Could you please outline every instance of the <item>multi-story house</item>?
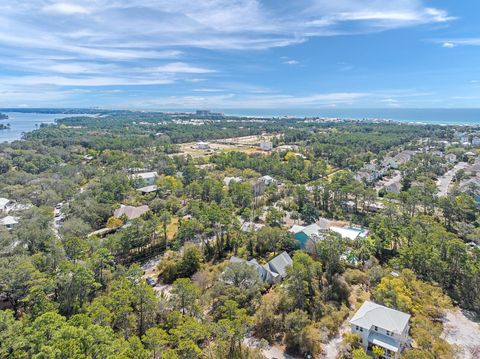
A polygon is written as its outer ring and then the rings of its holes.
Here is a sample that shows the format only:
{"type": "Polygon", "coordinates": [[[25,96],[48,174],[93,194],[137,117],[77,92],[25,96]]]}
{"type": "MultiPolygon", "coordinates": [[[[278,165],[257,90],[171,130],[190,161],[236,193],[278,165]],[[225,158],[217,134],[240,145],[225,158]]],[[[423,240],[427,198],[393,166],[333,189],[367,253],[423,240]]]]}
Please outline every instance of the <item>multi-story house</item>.
{"type": "Polygon", "coordinates": [[[387,359],[396,358],[400,358],[400,354],[409,344],[409,324],[410,314],[409,314],[380,305],[370,301],[366,301],[358,310],[350,321],[352,333],[358,334],[361,337],[363,346],[367,353],[372,353],[374,346],[383,349],[383,358],[387,359]]]}

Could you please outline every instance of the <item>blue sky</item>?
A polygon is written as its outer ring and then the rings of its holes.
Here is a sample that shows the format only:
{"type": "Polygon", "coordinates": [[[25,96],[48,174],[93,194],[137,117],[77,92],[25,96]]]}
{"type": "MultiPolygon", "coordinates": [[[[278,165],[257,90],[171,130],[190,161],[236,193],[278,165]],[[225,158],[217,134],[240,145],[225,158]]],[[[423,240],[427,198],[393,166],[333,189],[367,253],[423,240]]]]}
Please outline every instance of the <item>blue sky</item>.
{"type": "Polygon", "coordinates": [[[85,0],[81,1],[25,0],[3,0],[0,4],[0,107],[89,107],[151,109],[214,108],[227,109],[255,108],[278,109],[303,108],[432,107],[480,107],[480,0],[447,1],[443,0],[201,0],[85,0]]]}

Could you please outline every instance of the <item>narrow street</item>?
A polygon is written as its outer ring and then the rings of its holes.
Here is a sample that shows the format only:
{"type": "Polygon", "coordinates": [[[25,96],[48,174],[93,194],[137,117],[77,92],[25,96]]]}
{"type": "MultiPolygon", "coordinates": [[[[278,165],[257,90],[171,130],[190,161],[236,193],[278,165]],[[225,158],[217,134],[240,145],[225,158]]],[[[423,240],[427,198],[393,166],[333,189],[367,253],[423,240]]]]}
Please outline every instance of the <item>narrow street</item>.
{"type": "Polygon", "coordinates": [[[468,163],[464,162],[459,162],[459,163],[455,165],[452,169],[447,172],[441,177],[439,178],[437,182],[438,194],[440,196],[446,196],[450,187],[452,181],[458,171],[462,169],[466,169],[468,165],[468,163]]]}

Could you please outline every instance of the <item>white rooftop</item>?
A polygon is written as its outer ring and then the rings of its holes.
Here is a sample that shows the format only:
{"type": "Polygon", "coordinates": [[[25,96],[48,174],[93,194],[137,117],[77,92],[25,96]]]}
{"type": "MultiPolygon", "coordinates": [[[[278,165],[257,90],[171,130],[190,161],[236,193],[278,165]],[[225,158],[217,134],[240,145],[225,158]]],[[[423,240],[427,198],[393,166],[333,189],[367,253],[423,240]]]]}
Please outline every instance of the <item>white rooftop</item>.
{"type": "Polygon", "coordinates": [[[147,186],[137,189],[138,192],[147,193],[155,192],[158,188],[156,185],[149,185],[151,186],[147,186]]]}
{"type": "Polygon", "coordinates": [[[260,180],[267,181],[269,182],[274,181],[274,178],[269,175],[265,175],[261,177],[260,176],[260,180]]]}
{"type": "Polygon", "coordinates": [[[18,218],[11,216],[7,216],[5,217],[0,219],[0,225],[6,226],[18,224],[18,218]]]}
{"type": "Polygon", "coordinates": [[[5,198],[0,198],[0,208],[5,208],[10,201],[9,199],[5,198]]]}
{"type": "Polygon", "coordinates": [[[411,315],[409,314],[383,306],[367,300],[358,310],[350,321],[350,323],[369,330],[372,326],[376,326],[385,330],[399,334],[402,334],[408,323],[411,315]]]}
{"type": "Polygon", "coordinates": [[[304,232],[307,236],[318,235],[322,228],[318,225],[314,223],[307,226],[294,225],[288,230],[292,233],[296,234],[300,232],[304,232]]]}
{"type": "Polygon", "coordinates": [[[347,238],[351,240],[354,240],[364,232],[359,230],[351,229],[349,228],[332,226],[330,229],[332,231],[339,234],[342,238],[347,238]]]}
{"type": "Polygon", "coordinates": [[[293,225],[289,230],[290,232],[295,234],[303,231],[305,227],[300,225],[293,225]]]}
{"type": "Polygon", "coordinates": [[[155,178],[158,177],[158,173],[154,171],[153,172],[149,172],[139,173],[135,175],[135,177],[145,179],[155,178]]]}

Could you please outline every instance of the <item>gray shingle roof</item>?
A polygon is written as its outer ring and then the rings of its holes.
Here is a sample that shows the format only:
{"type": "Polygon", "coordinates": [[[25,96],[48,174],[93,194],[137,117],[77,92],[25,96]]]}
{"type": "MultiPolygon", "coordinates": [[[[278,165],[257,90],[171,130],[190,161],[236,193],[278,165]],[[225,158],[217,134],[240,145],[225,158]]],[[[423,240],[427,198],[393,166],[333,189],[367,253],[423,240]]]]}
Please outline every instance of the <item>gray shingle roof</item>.
{"type": "Polygon", "coordinates": [[[149,211],[149,207],[147,205],[143,205],[138,207],[129,206],[121,205],[121,207],[114,211],[114,216],[118,218],[125,214],[126,215],[128,219],[134,219],[139,217],[145,213],[149,211]]]}
{"type": "Polygon", "coordinates": [[[274,273],[278,273],[278,275],[282,278],[286,277],[287,271],[287,267],[291,266],[293,262],[291,257],[289,256],[287,252],[284,251],[284,252],[274,258],[265,265],[266,269],[274,273]]]}
{"type": "Polygon", "coordinates": [[[255,258],[249,261],[233,256],[229,259],[231,263],[244,263],[255,268],[258,274],[262,280],[269,283],[273,283],[276,278],[284,278],[286,274],[287,267],[292,265],[293,261],[287,252],[283,252],[264,265],[262,267],[255,258]]]}

